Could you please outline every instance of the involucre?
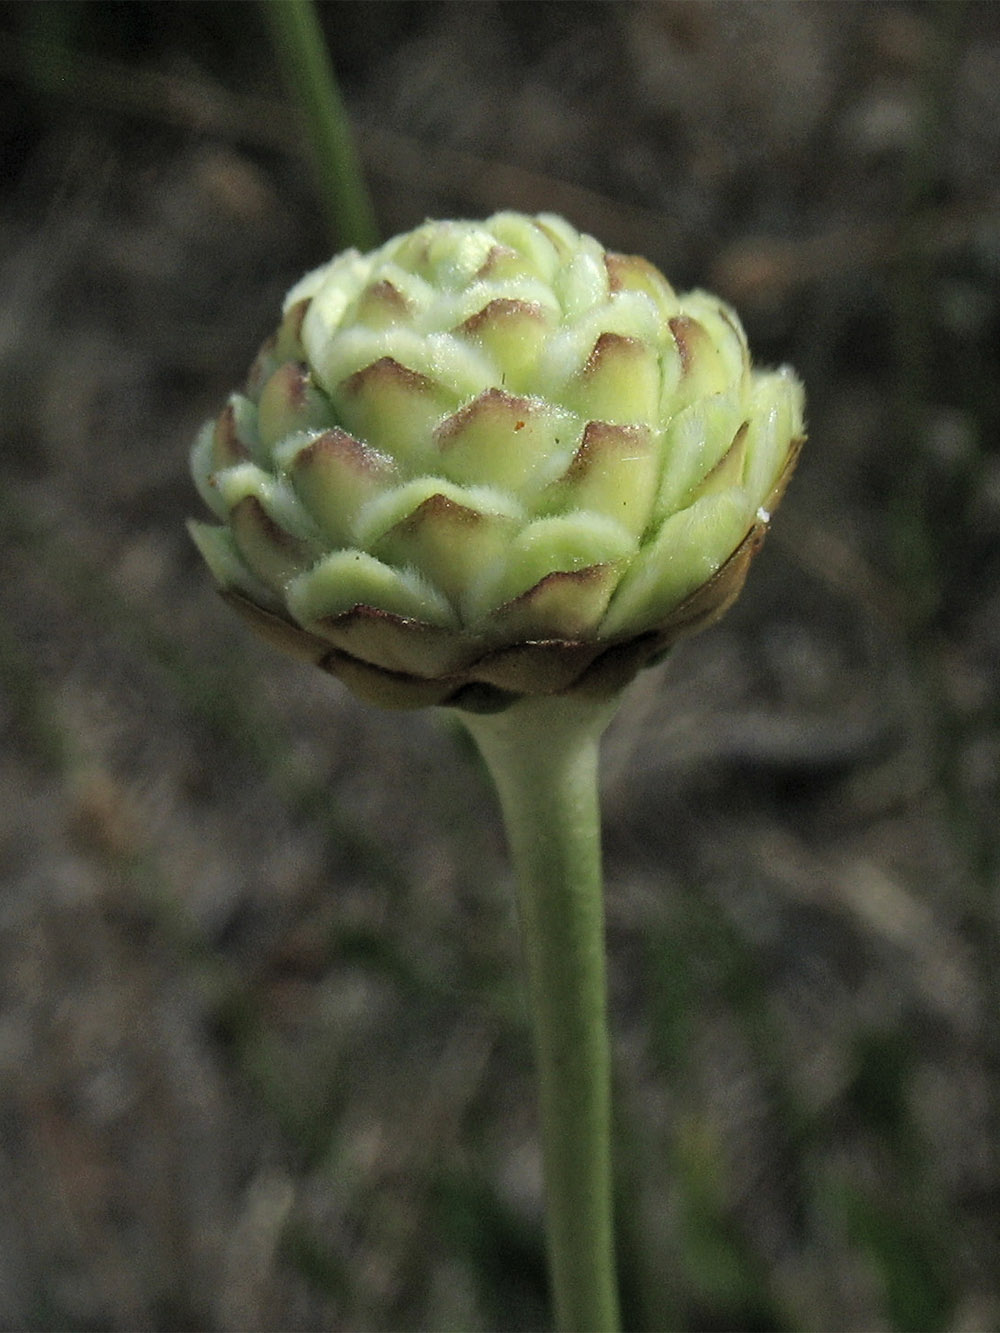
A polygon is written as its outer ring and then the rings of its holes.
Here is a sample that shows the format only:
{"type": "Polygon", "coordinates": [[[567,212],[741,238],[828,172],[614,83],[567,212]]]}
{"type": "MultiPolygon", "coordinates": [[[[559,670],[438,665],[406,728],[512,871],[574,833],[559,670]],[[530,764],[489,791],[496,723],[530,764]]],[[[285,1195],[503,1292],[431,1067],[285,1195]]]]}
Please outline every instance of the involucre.
{"type": "Polygon", "coordinates": [[[657,269],[641,258],[612,253],[556,216],[501,213],[483,222],[430,222],[366,255],[350,250],[303,278],[287,296],[282,324],[260,350],[245,387],[199,435],[191,459],[196,483],[221,525],[191,524],[193,535],[226,598],[268,639],[334,673],[361,696],[388,707],[446,704],[489,711],[531,694],[609,695],[681,637],[713,621],[736,598],[793,468],[803,437],[803,390],[791,370],[753,370],[741,323],[730,307],[704,291],[678,295],[657,269]]]}

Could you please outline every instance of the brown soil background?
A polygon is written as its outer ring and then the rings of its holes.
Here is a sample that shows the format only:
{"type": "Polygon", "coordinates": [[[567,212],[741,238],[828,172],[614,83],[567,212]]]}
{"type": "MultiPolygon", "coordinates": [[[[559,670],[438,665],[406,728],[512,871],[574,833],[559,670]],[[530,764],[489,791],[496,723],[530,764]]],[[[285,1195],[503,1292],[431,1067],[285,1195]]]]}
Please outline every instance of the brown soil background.
{"type": "MultiPolygon", "coordinates": [[[[623,1293],[632,1328],[985,1329],[1000,1325],[1000,1059],[997,920],[1000,598],[1000,7],[990,4],[678,3],[326,4],[322,13],[386,235],[429,217],[554,208],[613,248],[646,253],[681,287],[707,284],[738,305],[762,363],[792,362],[808,383],[810,443],[743,600],[725,621],[636,683],[607,739],[604,771],[609,934],[618,1086],[623,1293]]],[[[216,598],[182,527],[199,506],[187,474],[187,443],[242,376],[292,280],[331,253],[298,130],[252,5],[136,2],[0,6],[0,550],[0,1327],[7,1329],[470,1329],[540,1327],[546,1317],[532,1080],[508,868],[489,786],[447,714],[382,715],[252,640],[216,598]]]]}

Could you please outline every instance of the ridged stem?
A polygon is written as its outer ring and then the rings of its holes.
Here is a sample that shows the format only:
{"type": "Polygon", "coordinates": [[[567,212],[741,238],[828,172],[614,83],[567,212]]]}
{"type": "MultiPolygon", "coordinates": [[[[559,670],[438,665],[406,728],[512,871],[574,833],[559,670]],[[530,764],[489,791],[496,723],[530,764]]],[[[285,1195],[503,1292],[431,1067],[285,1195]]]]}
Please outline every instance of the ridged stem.
{"type": "Polygon", "coordinates": [[[598,781],[598,739],[617,705],[551,698],[524,699],[501,714],[461,714],[497,786],[518,883],[519,908],[535,1038],[547,1213],[546,1221],[550,1276],[557,1326],[564,1333],[611,1333],[618,1328],[612,1213],[610,1058],[608,1041],[598,781]]]}
{"type": "Polygon", "coordinates": [[[263,8],[290,90],[302,108],[316,164],[320,191],[337,246],[369,250],[378,243],[378,234],[374,212],[354,144],[347,113],[339,91],[323,32],[312,0],[263,0],[263,8]]]}

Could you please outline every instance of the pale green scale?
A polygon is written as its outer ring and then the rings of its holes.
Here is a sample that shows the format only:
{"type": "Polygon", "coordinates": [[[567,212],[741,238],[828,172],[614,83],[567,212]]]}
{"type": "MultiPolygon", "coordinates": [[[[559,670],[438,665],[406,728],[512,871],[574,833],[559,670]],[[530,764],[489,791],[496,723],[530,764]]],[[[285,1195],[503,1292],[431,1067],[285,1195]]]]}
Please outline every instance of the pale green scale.
{"type": "MultiPolygon", "coordinates": [[[[507,245],[524,256],[543,280],[550,284],[558,269],[560,257],[553,242],[535,223],[533,219],[514,213],[501,213],[490,220],[491,229],[499,242],[507,245]]],[[[547,215],[542,220],[551,221],[547,215]]]]}
{"type": "Polygon", "coordinates": [[[522,404],[517,400],[489,399],[471,408],[479,408],[455,431],[446,430],[439,444],[438,465],[443,475],[461,485],[483,484],[507,491],[529,505],[544,488],[563,474],[571,459],[580,435],[580,421],[576,415],[543,399],[528,399],[522,404]]]}
{"type": "Polygon", "coordinates": [[[553,321],[558,317],[559,307],[549,287],[536,279],[524,278],[499,281],[481,280],[473,283],[465,290],[440,294],[429,308],[420,312],[417,322],[428,332],[451,332],[486,308],[492,302],[498,300],[523,302],[547,311],[553,321]]]}
{"type": "Polygon", "coordinates": [[[200,428],[191,452],[191,472],[198,491],[205,504],[221,519],[225,519],[228,509],[215,481],[215,467],[213,453],[213,438],[216,425],[215,420],[209,420],[200,428]]]}
{"type": "Polygon", "coordinates": [[[659,474],[659,433],[644,427],[627,427],[621,435],[616,431],[591,437],[583,459],[578,464],[575,459],[563,477],[556,481],[541,499],[547,512],[551,504],[552,513],[582,510],[607,516],[620,524],[638,539],[646,529],[651,515],[659,474]]]}
{"type": "Polygon", "coordinates": [[[601,248],[595,242],[589,246],[581,246],[574,255],[569,265],[559,272],[555,285],[555,291],[560,300],[565,319],[576,322],[597,306],[606,307],[609,295],[608,278],[601,248]]]}
{"type": "Polygon", "coordinates": [[[788,440],[803,433],[803,387],[788,368],[770,374],[758,376],[752,394],[753,413],[751,420],[744,482],[749,492],[765,497],[774,484],[784,462],[788,440]]]}
{"type": "Polygon", "coordinates": [[[471,590],[479,587],[498,566],[525,519],[523,508],[505,494],[483,487],[461,488],[435,478],[423,478],[371,503],[364,518],[369,537],[363,544],[380,558],[397,567],[414,567],[449,599],[467,623],[476,616],[477,604],[471,590]]]}
{"type": "Polygon", "coordinates": [[[469,399],[492,387],[495,382],[495,372],[490,358],[477,347],[449,332],[430,334],[425,340],[430,356],[428,374],[453,394],[457,404],[469,399]]]}
{"type": "Polygon", "coordinates": [[[581,248],[595,249],[603,253],[602,248],[593,238],[579,232],[560,215],[548,212],[538,214],[537,221],[554,239],[560,261],[564,261],[567,256],[574,256],[581,248]]]}
{"type": "Polygon", "coordinates": [[[665,518],[683,506],[687,497],[707,475],[727,451],[744,419],[742,404],[734,393],[725,393],[703,398],[683,409],[671,420],[664,430],[662,456],[664,461],[654,513],[665,518]]]}
{"type": "Polygon", "coordinates": [[[407,327],[394,326],[390,328],[375,329],[362,325],[351,325],[327,338],[321,348],[314,350],[307,344],[310,361],[319,382],[329,393],[334,394],[339,386],[352,375],[384,357],[391,357],[414,370],[421,371],[423,364],[410,364],[409,359],[426,364],[428,356],[422,335],[407,327]]]}
{"type": "MultiPolygon", "coordinates": [[[[311,298],[302,326],[302,341],[310,364],[316,369],[316,352],[323,348],[341,325],[346,311],[368,281],[373,266],[371,258],[362,256],[355,251],[348,251],[322,270],[314,288],[307,280],[293,288],[290,296],[301,290],[301,295],[295,299],[311,298]]],[[[286,310],[293,302],[286,302],[286,310]]]]}
{"type": "Polygon", "coordinates": [[[637,340],[607,334],[595,346],[592,360],[585,365],[572,383],[566,386],[564,393],[567,401],[587,419],[617,423],[651,423],[656,420],[661,384],[659,359],[655,349],[637,340]]]}
{"type": "Polygon", "coordinates": [[[324,438],[316,433],[299,433],[285,441],[275,451],[275,463],[309,514],[335,546],[359,545],[358,522],[365,503],[398,477],[398,471],[389,456],[366,448],[338,447],[336,442],[324,449],[324,438]]]}
{"type": "Polygon", "coordinates": [[[750,358],[746,338],[740,322],[734,311],[727,307],[723,308],[717,298],[700,289],[684,295],[681,305],[683,312],[698,320],[710,334],[713,346],[722,362],[727,384],[740,385],[746,382],[750,373],[750,358]]]}
{"type": "Polygon", "coordinates": [[[742,488],[735,488],[701,498],[688,508],[668,517],[653,540],[647,543],[631,563],[616,590],[598,632],[603,636],[613,638],[635,633],[659,621],[717,571],[750,530],[755,516],[753,505],[742,488]]]}
{"type": "Polygon", "coordinates": [[[323,539],[322,531],[306,510],[287,482],[264,471],[255,464],[249,462],[218,472],[217,485],[228,511],[232,510],[244,499],[250,496],[258,500],[268,518],[292,536],[311,543],[321,543],[323,539]]]}
{"type": "Polygon", "coordinates": [[[441,627],[458,628],[457,616],[445,598],[415,571],[395,569],[366,552],[357,549],[334,552],[324,558],[289,582],[285,594],[288,607],[299,623],[307,627],[312,623],[349,612],[359,605],[376,607],[385,612],[441,627]]]}
{"type": "Polygon", "coordinates": [[[456,223],[432,227],[429,257],[438,287],[461,290],[467,287],[482,267],[495,243],[495,239],[489,231],[467,223],[456,223]]]}
{"type": "Polygon", "coordinates": [[[336,423],[330,399],[306,376],[302,379],[298,368],[292,363],[285,363],[276,370],[263,386],[258,402],[257,419],[258,448],[254,450],[254,455],[263,466],[272,466],[274,447],[295,430],[312,429],[321,430],[336,423]]]}
{"type": "MultiPolygon", "coordinates": [[[[540,390],[556,395],[583,373],[601,335],[609,332],[623,337],[636,338],[635,326],[637,310],[645,328],[653,318],[650,303],[640,294],[620,293],[621,299],[588,311],[578,319],[562,328],[550,338],[540,360],[538,373],[540,390]]],[[[657,404],[653,403],[651,412],[631,414],[630,419],[655,421],[657,404]]],[[[630,413],[629,404],[622,403],[622,413],[630,413]]]]}
{"type": "Polygon", "coordinates": [[[660,383],[660,399],[658,419],[661,423],[667,423],[684,405],[678,401],[678,390],[683,373],[683,364],[676,344],[667,324],[664,328],[662,340],[659,347],[660,383]]]}
{"type": "Polygon", "coordinates": [[[512,543],[496,587],[489,592],[490,599],[499,605],[527,591],[551,572],[577,572],[588,567],[621,561],[635,555],[637,541],[626,529],[605,515],[581,511],[552,517],[540,518],[527,525],[512,543]]]}
{"type": "Polygon", "coordinates": [[[390,358],[409,370],[435,381],[437,385],[449,391],[455,404],[484,390],[491,384],[491,371],[488,361],[475,349],[444,333],[421,334],[410,327],[396,325],[378,330],[355,326],[332,338],[314,363],[319,381],[335,398],[344,380],[384,358],[390,358]]]}
{"type": "Polygon", "coordinates": [[[192,520],[187,525],[190,534],[217,583],[222,588],[240,592],[252,601],[269,609],[277,610],[282,605],[279,596],[252,572],[238,551],[232,532],[229,528],[215,526],[192,520]]]}
{"type": "Polygon", "coordinates": [[[303,300],[312,300],[336,265],[361,259],[359,251],[352,249],[317,267],[304,274],[287,292],[282,303],[283,315],[294,305],[303,300]]]}
{"type": "Polygon", "coordinates": [[[654,299],[644,291],[622,290],[610,293],[608,305],[600,312],[595,312],[594,323],[600,322],[599,314],[603,313],[604,328],[600,329],[597,336],[605,330],[637,338],[657,348],[664,344],[664,320],[660,309],[654,299]]]}
{"type": "Polygon", "coordinates": [[[232,410],[234,427],[238,438],[255,460],[264,464],[268,456],[267,451],[261,446],[257,428],[257,406],[252,400],[243,394],[235,392],[229,396],[228,404],[232,410]]]}
{"type": "Polygon", "coordinates": [[[424,278],[392,260],[381,263],[372,269],[367,285],[385,281],[395,288],[412,308],[418,312],[432,304],[437,295],[436,288],[424,278]]]}
{"type": "Polygon", "coordinates": [[[524,507],[506,492],[482,485],[465,487],[453,484],[437,476],[423,476],[375,496],[362,509],[357,520],[358,545],[364,547],[372,546],[391,528],[406,518],[426,501],[437,494],[463,507],[502,516],[516,522],[523,522],[525,515],[524,507]]]}

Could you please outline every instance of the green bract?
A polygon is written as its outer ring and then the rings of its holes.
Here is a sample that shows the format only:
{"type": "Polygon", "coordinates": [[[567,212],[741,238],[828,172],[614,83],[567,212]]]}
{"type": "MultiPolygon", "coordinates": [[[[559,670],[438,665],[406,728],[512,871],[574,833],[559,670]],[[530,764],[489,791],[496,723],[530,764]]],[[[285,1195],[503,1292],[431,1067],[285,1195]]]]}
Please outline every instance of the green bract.
{"type": "Polygon", "coordinates": [[[504,212],[483,222],[430,222],[366,255],[350,250],[303,278],[286,297],[283,322],[258,355],[245,387],[197,437],[191,460],[198,489],[223,526],[190,525],[194,537],[226,597],[268,638],[333,672],[364,697],[392,707],[443,703],[490,710],[526,694],[611,693],[680,637],[716,619],[736,596],[791,472],[803,437],[802,388],[790,370],[753,371],[741,323],[730,308],[706,292],[677,295],[656,268],[641,258],[612,253],[556,216],[504,212]]]}

